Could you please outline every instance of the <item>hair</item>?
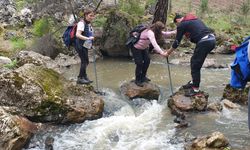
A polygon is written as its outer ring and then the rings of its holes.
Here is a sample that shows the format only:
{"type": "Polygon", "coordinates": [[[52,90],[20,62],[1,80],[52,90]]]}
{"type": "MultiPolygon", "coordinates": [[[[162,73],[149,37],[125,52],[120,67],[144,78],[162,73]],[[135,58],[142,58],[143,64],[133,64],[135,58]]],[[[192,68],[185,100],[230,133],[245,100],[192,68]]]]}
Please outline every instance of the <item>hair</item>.
{"type": "Polygon", "coordinates": [[[158,40],[162,38],[162,32],[161,34],[162,30],[166,29],[165,28],[165,25],[160,21],[158,21],[156,22],[149,27],[149,29],[150,29],[154,32],[156,40],[158,40]]]}
{"type": "Polygon", "coordinates": [[[173,21],[175,24],[177,21],[177,19],[179,19],[183,17],[183,15],[176,13],[174,18],[173,21]]]}
{"type": "Polygon", "coordinates": [[[84,19],[88,14],[92,13],[96,14],[95,13],[94,9],[92,9],[88,8],[90,9],[84,9],[83,11],[84,15],[84,19]]]}

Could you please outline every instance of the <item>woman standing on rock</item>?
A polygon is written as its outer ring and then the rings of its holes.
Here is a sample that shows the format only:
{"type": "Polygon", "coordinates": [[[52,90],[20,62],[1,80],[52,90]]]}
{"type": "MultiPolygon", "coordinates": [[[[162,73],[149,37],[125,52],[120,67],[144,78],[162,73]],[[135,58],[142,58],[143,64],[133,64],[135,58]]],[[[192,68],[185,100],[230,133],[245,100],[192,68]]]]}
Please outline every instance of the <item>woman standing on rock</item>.
{"type": "Polygon", "coordinates": [[[150,59],[149,55],[148,50],[149,45],[152,44],[154,48],[160,55],[165,56],[168,54],[164,52],[157,43],[156,41],[162,38],[162,36],[169,36],[176,33],[176,31],[166,32],[162,31],[165,29],[165,25],[162,22],[158,21],[157,22],[153,24],[148,28],[141,32],[140,38],[138,42],[132,47],[132,52],[134,60],[136,65],[135,74],[135,84],[138,86],[143,87],[143,82],[147,82],[152,81],[145,75],[147,75],[147,71],[150,64],[150,59]]]}
{"type": "Polygon", "coordinates": [[[79,21],[77,25],[76,38],[76,43],[75,48],[79,55],[81,61],[81,65],[80,70],[77,81],[78,84],[89,84],[93,82],[94,81],[89,80],[89,79],[86,72],[87,65],[89,64],[88,51],[92,46],[92,40],[94,40],[93,34],[93,30],[91,24],[95,17],[95,13],[94,11],[89,9],[90,10],[84,10],[84,16],[83,20],[79,21]]]}

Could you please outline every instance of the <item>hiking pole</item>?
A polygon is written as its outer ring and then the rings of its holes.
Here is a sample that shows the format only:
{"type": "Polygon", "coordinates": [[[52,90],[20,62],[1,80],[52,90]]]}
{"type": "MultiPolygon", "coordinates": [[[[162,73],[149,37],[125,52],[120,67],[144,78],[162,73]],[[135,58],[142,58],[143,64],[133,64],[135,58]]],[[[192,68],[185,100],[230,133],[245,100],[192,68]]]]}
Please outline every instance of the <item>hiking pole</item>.
{"type": "Polygon", "coordinates": [[[170,87],[172,95],[175,94],[173,92],[173,88],[171,76],[170,67],[168,57],[166,58],[167,62],[168,71],[169,79],[170,87]]]}
{"type": "Polygon", "coordinates": [[[97,92],[98,90],[99,92],[98,88],[99,90],[98,85],[98,80],[97,75],[96,62],[96,58],[95,54],[96,56],[95,49],[94,47],[93,50],[93,56],[94,70],[95,77],[96,85],[97,92]]]}

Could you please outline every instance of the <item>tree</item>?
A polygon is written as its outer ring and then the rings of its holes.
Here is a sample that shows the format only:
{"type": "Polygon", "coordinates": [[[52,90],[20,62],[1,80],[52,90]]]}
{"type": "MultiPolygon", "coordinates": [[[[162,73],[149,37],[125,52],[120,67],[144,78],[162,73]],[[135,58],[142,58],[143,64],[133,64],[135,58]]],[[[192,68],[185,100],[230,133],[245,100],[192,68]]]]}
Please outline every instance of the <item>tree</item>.
{"type": "Polygon", "coordinates": [[[152,23],[154,23],[158,21],[162,21],[165,25],[166,24],[167,18],[168,4],[169,0],[158,0],[157,4],[156,5],[154,14],[154,18],[152,23]]]}

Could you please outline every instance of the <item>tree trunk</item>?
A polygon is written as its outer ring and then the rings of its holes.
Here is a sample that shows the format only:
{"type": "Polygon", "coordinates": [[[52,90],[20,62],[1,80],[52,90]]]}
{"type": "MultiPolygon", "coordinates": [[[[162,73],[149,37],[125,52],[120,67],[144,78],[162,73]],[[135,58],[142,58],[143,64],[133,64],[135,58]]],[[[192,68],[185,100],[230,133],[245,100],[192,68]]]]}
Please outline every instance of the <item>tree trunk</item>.
{"type": "Polygon", "coordinates": [[[170,0],[158,0],[158,1],[155,8],[154,19],[152,23],[154,23],[158,21],[162,21],[165,25],[166,24],[167,18],[168,2],[170,0]]]}

